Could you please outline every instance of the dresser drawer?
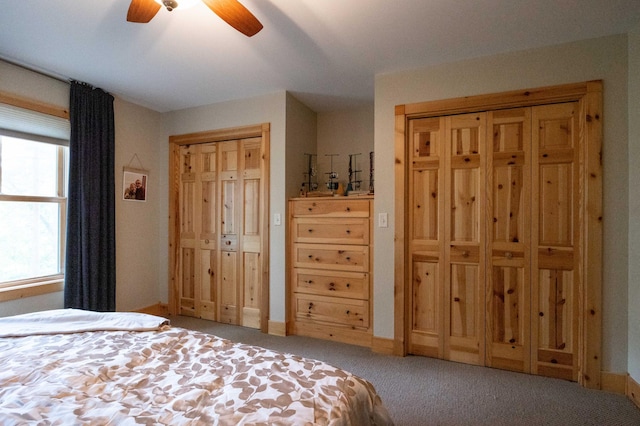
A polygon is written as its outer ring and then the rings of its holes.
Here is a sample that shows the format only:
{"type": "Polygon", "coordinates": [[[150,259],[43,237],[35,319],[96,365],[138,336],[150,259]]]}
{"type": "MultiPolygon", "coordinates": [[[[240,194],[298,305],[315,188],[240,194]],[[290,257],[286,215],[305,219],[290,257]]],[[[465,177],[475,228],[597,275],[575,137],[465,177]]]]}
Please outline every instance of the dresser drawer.
{"type": "Polygon", "coordinates": [[[369,314],[368,301],[327,297],[295,293],[295,315],[297,319],[325,322],[354,327],[369,327],[369,314]]]}
{"type": "Polygon", "coordinates": [[[294,242],[305,243],[344,244],[352,244],[369,245],[369,218],[294,218],[292,222],[292,236],[294,242]]]}
{"type": "Polygon", "coordinates": [[[294,269],[292,282],[293,284],[293,292],[300,293],[304,293],[328,296],[368,300],[369,298],[369,274],[357,272],[330,271],[306,269],[294,269]]]}
{"type": "Polygon", "coordinates": [[[293,266],[300,268],[318,268],[334,270],[365,272],[369,272],[369,246],[345,245],[328,245],[296,243],[293,246],[293,266]]]}
{"type": "Polygon", "coordinates": [[[353,200],[346,198],[340,199],[318,200],[308,199],[310,200],[299,200],[292,204],[290,215],[294,216],[306,216],[329,217],[370,217],[370,204],[368,200],[353,200]]]}

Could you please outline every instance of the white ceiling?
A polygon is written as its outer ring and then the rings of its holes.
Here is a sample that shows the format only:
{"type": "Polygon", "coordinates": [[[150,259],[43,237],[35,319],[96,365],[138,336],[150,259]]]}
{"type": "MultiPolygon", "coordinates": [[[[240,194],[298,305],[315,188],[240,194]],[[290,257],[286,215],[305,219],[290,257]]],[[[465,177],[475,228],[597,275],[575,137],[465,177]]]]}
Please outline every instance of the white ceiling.
{"type": "Polygon", "coordinates": [[[102,88],[126,100],[163,112],[287,90],[315,111],[321,112],[355,107],[373,102],[375,75],[464,59],[627,32],[640,22],[640,0],[240,0],[264,24],[264,29],[250,39],[230,27],[200,2],[190,9],[168,12],[163,7],[149,24],[136,24],[125,21],[130,0],[2,0],[0,12],[0,58],[63,78],[80,80],[102,88]]]}

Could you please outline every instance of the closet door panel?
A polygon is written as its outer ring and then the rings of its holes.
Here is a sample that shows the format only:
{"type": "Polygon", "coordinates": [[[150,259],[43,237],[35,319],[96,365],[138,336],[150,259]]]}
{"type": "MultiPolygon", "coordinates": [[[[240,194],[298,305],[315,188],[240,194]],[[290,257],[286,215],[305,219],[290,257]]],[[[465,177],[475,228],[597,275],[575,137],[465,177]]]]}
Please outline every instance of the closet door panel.
{"type": "Polygon", "coordinates": [[[440,317],[442,310],[440,304],[442,289],[437,257],[430,260],[428,256],[415,255],[413,259],[412,284],[411,288],[412,296],[412,302],[411,311],[412,315],[410,353],[415,354],[434,357],[441,357],[440,344],[442,334],[440,317]]]}
{"type": "Polygon", "coordinates": [[[194,248],[189,248],[183,246],[180,251],[180,291],[180,302],[179,306],[181,315],[191,316],[195,316],[196,286],[196,277],[195,252],[194,248]]]}
{"type": "Polygon", "coordinates": [[[451,263],[450,268],[450,276],[448,292],[450,295],[448,307],[449,316],[448,321],[450,327],[446,342],[445,358],[449,360],[480,365],[484,365],[484,351],[480,349],[483,345],[484,324],[483,293],[480,287],[480,269],[479,265],[457,264],[451,263]]]}
{"type": "Polygon", "coordinates": [[[239,213],[241,216],[239,233],[241,237],[239,247],[241,264],[239,266],[239,286],[241,306],[241,324],[247,327],[260,328],[260,307],[262,280],[262,258],[260,254],[262,238],[261,220],[262,202],[260,197],[262,172],[261,168],[262,160],[262,150],[261,138],[253,138],[240,140],[240,170],[242,171],[240,179],[241,191],[240,195],[242,207],[239,213]]]}
{"type": "Polygon", "coordinates": [[[221,276],[219,321],[224,323],[233,324],[237,324],[238,312],[237,290],[236,286],[237,280],[237,252],[222,252],[220,258],[220,274],[221,276]]]}
{"type": "Polygon", "coordinates": [[[199,292],[196,305],[196,316],[211,320],[216,320],[216,309],[217,247],[218,223],[217,180],[217,144],[203,144],[196,147],[199,163],[197,183],[196,187],[199,188],[200,197],[199,204],[196,204],[196,211],[199,211],[199,250],[197,286],[199,292]]]}
{"type": "Polygon", "coordinates": [[[201,219],[200,240],[208,244],[215,244],[217,235],[218,210],[217,195],[217,148],[216,144],[206,144],[199,147],[199,154],[201,165],[201,173],[199,174],[201,189],[201,219]]]}
{"type": "Polygon", "coordinates": [[[529,317],[524,315],[523,312],[529,313],[530,296],[528,283],[529,279],[525,274],[525,266],[521,263],[516,266],[499,266],[494,261],[489,282],[491,286],[487,302],[491,310],[487,314],[487,365],[491,367],[523,372],[530,371],[529,317]]]}
{"type": "Polygon", "coordinates": [[[484,184],[485,168],[486,112],[453,116],[445,118],[445,167],[447,179],[445,183],[445,233],[445,275],[444,279],[445,321],[444,358],[484,366],[485,336],[484,282],[485,278],[485,238],[484,227],[486,190],[484,184]]]}
{"type": "Polygon", "coordinates": [[[219,263],[220,275],[218,292],[219,296],[218,321],[231,324],[239,324],[239,311],[238,270],[239,205],[238,152],[239,154],[238,141],[218,142],[219,170],[218,178],[219,182],[220,206],[220,232],[219,236],[220,258],[219,263]]]}
{"type": "Polygon", "coordinates": [[[261,257],[259,252],[244,252],[242,262],[243,287],[242,288],[242,325],[246,327],[256,328],[260,328],[260,313],[261,287],[261,257]]]}
{"type": "Polygon", "coordinates": [[[540,164],[539,171],[540,176],[539,183],[539,244],[547,246],[558,246],[571,247],[573,243],[573,168],[571,163],[561,163],[557,164],[540,164]]]}
{"type": "Polygon", "coordinates": [[[180,147],[180,195],[178,203],[180,221],[179,228],[180,247],[179,254],[179,299],[178,308],[181,315],[196,316],[197,287],[196,282],[196,257],[195,253],[196,241],[196,227],[197,223],[196,212],[196,201],[197,151],[192,147],[180,147]]]}
{"type": "Polygon", "coordinates": [[[443,118],[421,118],[411,120],[409,124],[409,154],[411,158],[409,173],[410,189],[408,204],[411,214],[409,225],[409,243],[411,264],[410,271],[410,315],[408,339],[408,349],[410,353],[440,358],[444,357],[444,266],[444,245],[445,241],[444,222],[444,206],[445,126],[443,118]]]}
{"type": "Polygon", "coordinates": [[[451,187],[450,196],[452,203],[451,209],[450,234],[450,240],[458,242],[463,241],[478,244],[480,239],[480,217],[481,213],[480,206],[480,171],[478,166],[473,168],[462,168],[451,171],[451,187]]]}
{"type": "Polygon", "coordinates": [[[451,326],[450,335],[455,338],[472,338],[477,336],[477,330],[480,324],[477,323],[477,312],[479,308],[476,301],[479,299],[478,288],[478,267],[474,265],[451,264],[451,278],[450,321],[451,326]]]}
{"type": "Polygon", "coordinates": [[[413,189],[412,196],[413,202],[412,239],[416,240],[437,241],[439,233],[439,224],[441,220],[439,213],[439,172],[437,168],[433,169],[425,168],[414,168],[413,175],[413,189]]]}
{"type": "Polygon", "coordinates": [[[507,110],[488,112],[488,136],[492,140],[487,145],[487,161],[488,215],[486,225],[488,234],[487,249],[486,304],[486,364],[491,367],[523,372],[530,372],[530,314],[531,292],[530,277],[530,204],[531,190],[530,182],[531,142],[531,108],[519,108],[507,110]]]}
{"type": "Polygon", "coordinates": [[[578,379],[578,315],[579,265],[582,228],[578,201],[580,197],[578,149],[577,103],[565,103],[532,108],[533,133],[532,154],[535,164],[533,168],[532,263],[533,272],[532,311],[535,318],[532,322],[532,340],[535,346],[532,351],[532,371],[537,374],[573,380],[578,379]]]}
{"type": "Polygon", "coordinates": [[[221,232],[224,235],[233,235],[237,237],[237,229],[236,206],[237,184],[237,180],[223,179],[221,188],[222,196],[221,200],[222,204],[221,213],[222,213],[221,232]]]}
{"type": "Polygon", "coordinates": [[[538,374],[570,380],[574,380],[574,365],[576,361],[575,350],[576,345],[574,327],[575,320],[574,316],[575,306],[573,275],[572,271],[564,271],[556,269],[550,270],[540,269],[537,289],[538,311],[537,331],[537,346],[536,357],[538,362],[537,369],[538,374]]]}
{"type": "Polygon", "coordinates": [[[217,250],[200,249],[200,254],[201,258],[200,265],[200,283],[199,281],[200,294],[199,303],[200,307],[199,311],[201,319],[216,320],[216,286],[217,268],[216,264],[217,260],[217,250]]]}

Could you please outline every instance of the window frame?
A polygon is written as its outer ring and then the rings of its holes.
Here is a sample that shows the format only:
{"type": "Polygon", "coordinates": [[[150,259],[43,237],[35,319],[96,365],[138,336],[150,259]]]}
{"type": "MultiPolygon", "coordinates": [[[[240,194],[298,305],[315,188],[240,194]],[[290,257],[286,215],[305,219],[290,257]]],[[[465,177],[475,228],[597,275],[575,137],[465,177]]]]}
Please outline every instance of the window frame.
{"type": "MultiPolygon", "coordinates": [[[[66,251],[67,183],[66,165],[68,158],[64,152],[65,144],[57,144],[58,165],[57,196],[36,196],[6,195],[0,194],[0,201],[25,202],[47,202],[59,204],[60,211],[59,218],[60,233],[59,244],[59,267],[60,273],[44,276],[4,282],[0,282],[0,302],[20,299],[49,293],[62,291],[64,287],[64,271],[66,251]]],[[[48,115],[69,120],[69,109],[29,99],[13,94],[0,91],[0,103],[5,104],[48,115]]],[[[20,138],[29,140],[29,134],[22,134],[20,138]]]]}

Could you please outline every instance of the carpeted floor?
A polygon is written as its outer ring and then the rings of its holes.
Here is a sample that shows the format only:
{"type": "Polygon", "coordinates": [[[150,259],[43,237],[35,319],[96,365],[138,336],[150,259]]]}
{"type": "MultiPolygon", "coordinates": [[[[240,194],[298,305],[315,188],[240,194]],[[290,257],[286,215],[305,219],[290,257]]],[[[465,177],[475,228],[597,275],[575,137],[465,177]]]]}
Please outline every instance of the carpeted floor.
{"type": "Polygon", "coordinates": [[[367,348],[298,336],[283,337],[268,335],[252,329],[181,316],[170,316],[171,325],[202,331],[235,341],[321,360],[356,374],[373,383],[397,425],[555,425],[640,426],[640,410],[625,396],[602,391],[587,390],[572,382],[504,371],[415,356],[399,357],[376,354],[367,348]]]}

